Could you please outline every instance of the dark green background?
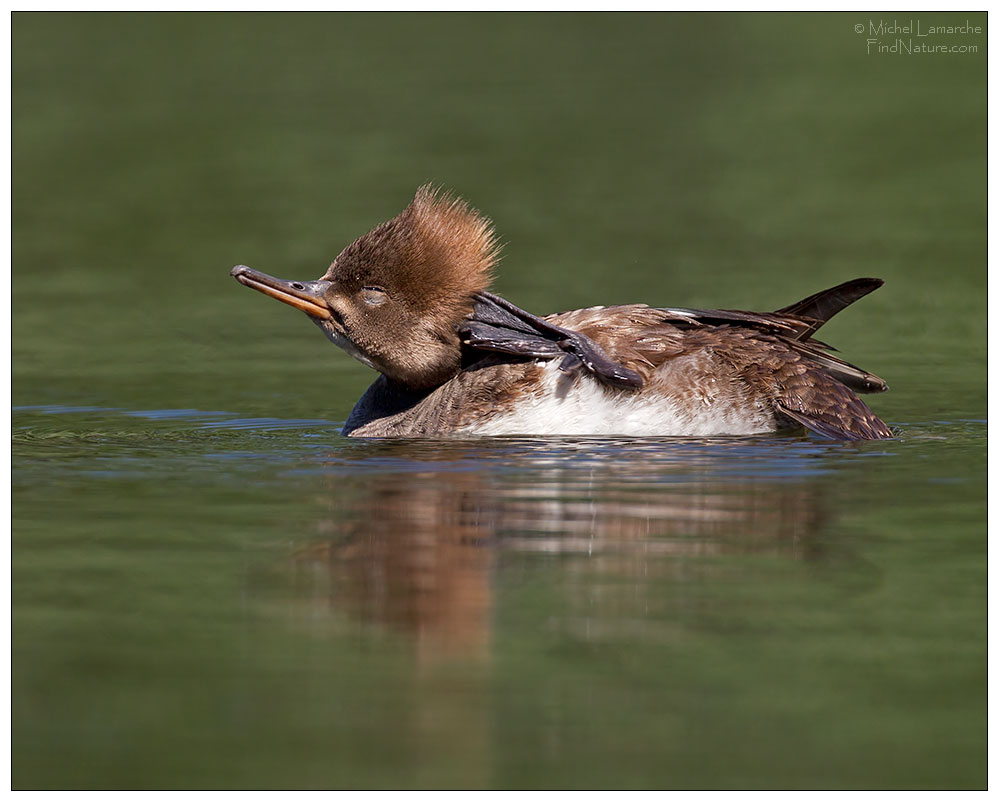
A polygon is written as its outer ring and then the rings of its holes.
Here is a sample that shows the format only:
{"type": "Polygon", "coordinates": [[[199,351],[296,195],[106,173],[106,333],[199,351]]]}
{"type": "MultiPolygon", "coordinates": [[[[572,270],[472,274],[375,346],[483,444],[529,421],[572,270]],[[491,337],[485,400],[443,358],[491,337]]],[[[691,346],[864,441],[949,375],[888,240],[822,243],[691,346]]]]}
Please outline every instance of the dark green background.
{"type": "MultiPolygon", "coordinates": [[[[956,34],[922,41],[978,47],[977,53],[867,54],[871,15],[603,15],[25,14],[13,14],[13,774],[15,787],[301,786],[984,787],[985,780],[986,35],[956,34]],[[770,310],[853,276],[883,276],[888,284],[823,330],[844,356],[885,377],[893,391],[870,402],[902,435],[890,443],[843,447],[809,438],[644,443],[512,441],[458,445],[350,443],[334,433],[373,374],[326,343],[301,315],[235,285],[227,271],[236,262],[293,278],[316,278],[346,243],[398,211],[428,179],[452,188],[494,219],[505,246],[496,289],[536,313],[615,302],[770,310]]],[[[933,25],[986,22],[985,15],[890,14],[872,18],[933,25]]]]}

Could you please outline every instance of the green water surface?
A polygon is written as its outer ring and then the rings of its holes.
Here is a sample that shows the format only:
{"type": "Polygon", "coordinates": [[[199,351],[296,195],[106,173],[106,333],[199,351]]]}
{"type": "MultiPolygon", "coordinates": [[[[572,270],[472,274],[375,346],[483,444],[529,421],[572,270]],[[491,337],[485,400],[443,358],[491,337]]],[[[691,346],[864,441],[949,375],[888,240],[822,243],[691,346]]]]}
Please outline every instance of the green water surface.
{"type": "MultiPolygon", "coordinates": [[[[979,788],[986,786],[986,36],[956,33],[927,40],[978,52],[868,54],[871,15],[139,15],[18,13],[13,16],[12,764],[14,788],[372,787],[979,788]],[[700,440],[534,439],[392,442],[345,440],[337,431],[374,374],[330,345],[301,314],[239,286],[227,274],[237,262],[292,278],[315,278],[348,241],[399,211],[427,179],[452,187],[494,218],[506,248],[495,289],[537,313],[608,302],[770,310],[854,276],[883,276],[886,286],[829,324],[822,336],[893,387],[869,402],[900,434],[893,441],[844,445],[805,435],[700,440]]],[[[927,27],[963,23],[965,15],[887,15],[927,27]]]]}

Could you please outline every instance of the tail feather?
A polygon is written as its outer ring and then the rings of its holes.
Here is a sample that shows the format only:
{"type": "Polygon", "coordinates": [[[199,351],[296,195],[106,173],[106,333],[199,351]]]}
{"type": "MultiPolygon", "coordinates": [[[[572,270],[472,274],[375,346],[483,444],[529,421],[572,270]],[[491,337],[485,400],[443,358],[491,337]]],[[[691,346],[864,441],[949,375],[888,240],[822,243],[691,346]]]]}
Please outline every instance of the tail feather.
{"type": "Polygon", "coordinates": [[[800,340],[807,340],[826,322],[845,308],[883,285],[884,281],[878,278],[857,278],[814,294],[795,303],[775,311],[774,315],[790,315],[795,317],[808,319],[810,325],[795,337],[800,340]]]}

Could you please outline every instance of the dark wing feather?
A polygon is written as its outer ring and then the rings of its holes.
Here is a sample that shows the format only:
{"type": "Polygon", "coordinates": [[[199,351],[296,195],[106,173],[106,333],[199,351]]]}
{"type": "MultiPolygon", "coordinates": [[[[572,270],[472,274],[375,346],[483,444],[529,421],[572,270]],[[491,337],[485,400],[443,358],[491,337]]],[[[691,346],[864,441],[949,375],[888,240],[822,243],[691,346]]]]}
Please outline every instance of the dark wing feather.
{"type": "Polygon", "coordinates": [[[645,382],[639,373],[611,359],[595,341],[579,332],[567,329],[520,309],[502,297],[488,292],[476,293],[473,314],[458,327],[458,333],[465,345],[471,348],[548,360],[564,355],[563,370],[574,372],[582,366],[603,383],[619,389],[640,390],[645,382]]]}
{"type": "Polygon", "coordinates": [[[806,342],[795,341],[787,344],[807,359],[824,370],[831,376],[856,392],[865,393],[876,393],[883,392],[889,389],[887,383],[876,375],[834,356],[815,346],[812,341],[806,342]]]}
{"type": "Polygon", "coordinates": [[[723,325],[737,325],[797,340],[806,331],[812,327],[815,321],[799,319],[791,316],[772,313],[760,313],[737,310],[703,310],[674,307],[660,308],[660,311],[668,313],[671,321],[681,325],[685,323],[696,325],[718,326],[723,325]]]}
{"type": "Polygon", "coordinates": [[[549,360],[563,355],[563,352],[556,343],[532,333],[523,333],[517,330],[488,324],[475,320],[467,320],[459,327],[458,332],[465,344],[473,348],[535,359],[549,360]]]}

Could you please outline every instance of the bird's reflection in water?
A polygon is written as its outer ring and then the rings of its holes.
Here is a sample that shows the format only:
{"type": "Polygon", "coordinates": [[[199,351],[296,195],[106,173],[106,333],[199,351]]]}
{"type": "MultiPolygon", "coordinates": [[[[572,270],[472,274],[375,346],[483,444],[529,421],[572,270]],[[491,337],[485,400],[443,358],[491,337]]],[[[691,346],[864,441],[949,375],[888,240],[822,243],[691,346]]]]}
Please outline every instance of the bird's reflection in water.
{"type": "Polygon", "coordinates": [[[328,582],[309,584],[322,603],[366,626],[411,634],[421,661],[455,657],[484,659],[488,656],[495,595],[518,563],[548,554],[559,557],[550,566],[552,583],[582,589],[593,606],[587,583],[617,589],[601,595],[604,617],[635,622],[647,607],[642,590],[654,582],[686,583],[719,570],[734,570],[708,558],[762,553],[807,560],[821,557],[823,546],[815,537],[823,522],[822,486],[823,456],[828,447],[811,441],[775,438],[752,442],[732,439],[711,442],[601,441],[504,441],[457,443],[369,443],[328,460],[323,466],[324,514],[316,527],[322,536],[294,556],[298,571],[326,575],[328,582]]]}
{"type": "Polygon", "coordinates": [[[492,599],[489,579],[494,553],[489,542],[494,530],[483,523],[477,510],[486,499],[475,497],[483,490],[482,477],[461,473],[443,475],[432,472],[370,475],[338,487],[332,502],[333,514],[321,527],[334,535],[297,553],[297,564],[329,571],[329,602],[358,621],[414,634],[417,648],[428,659],[453,655],[484,656],[488,647],[492,599]]]}

